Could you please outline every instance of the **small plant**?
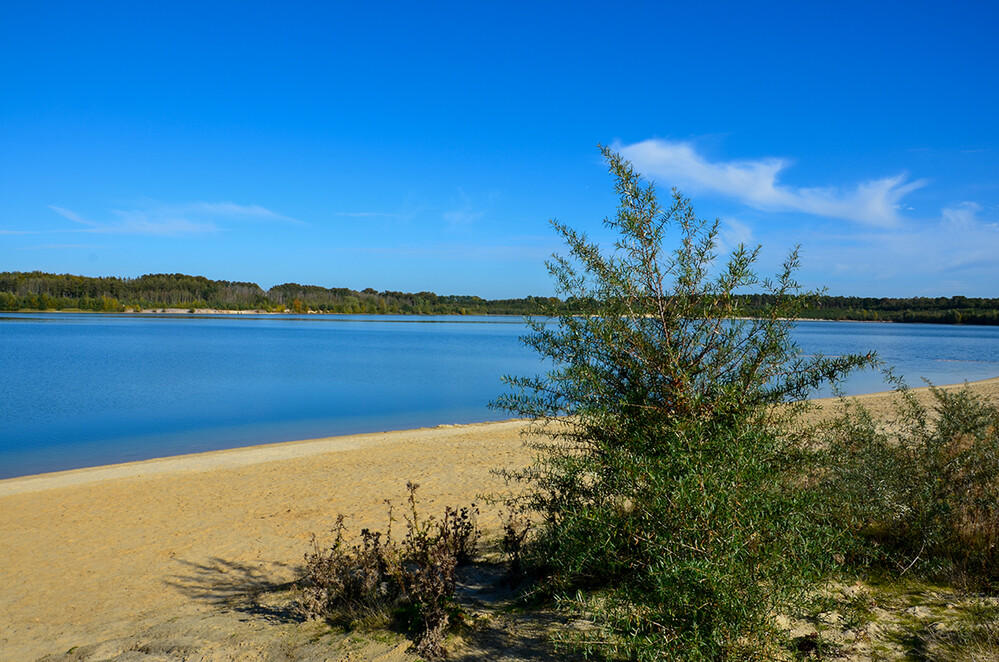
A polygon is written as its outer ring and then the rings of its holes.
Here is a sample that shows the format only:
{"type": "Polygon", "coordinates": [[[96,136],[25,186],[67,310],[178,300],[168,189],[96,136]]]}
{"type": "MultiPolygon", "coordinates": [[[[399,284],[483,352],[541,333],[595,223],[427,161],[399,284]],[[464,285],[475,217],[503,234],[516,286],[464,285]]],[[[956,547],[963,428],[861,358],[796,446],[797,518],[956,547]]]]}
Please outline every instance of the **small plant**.
{"type": "Polygon", "coordinates": [[[478,507],[474,503],[469,507],[464,507],[457,509],[447,507],[438,528],[438,535],[453,554],[459,567],[472,563],[478,551],[478,541],[481,535],[476,523],[479,513],[478,507]]]}
{"type": "Polygon", "coordinates": [[[387,606],[392,604],[402,592],[403,588],[400,584],[399,554],[391,538],[391,531],[382,539],[382,533],[362,530],[360,543],[348,547],[344,541],[344,515],[337,515],[332,546],[327,550],[321,549],[314,534],[312,538],[313,551],[305,556],[307,581],[302,592],[301,608],[307,618],[324,618],[347,625],[363,617],[384,613],[387,606]]]}
{"type": "Polygon", "coordinates": [[[501,550],[508,559],[507,581],[512,585],[518,584],[524,577],[523,557],[525,542],[531,528],[531,522],[525,515],[513,507],[510,508],[503,528],[504,533],[501,543],[501,550]]]}
{"type": "Polygon", "coordinates": [[[332,546],[323,550],[313,536],[313,551],[305,556],[306,575],[303,582],[301,611],[308,618],[322,618],[337,624],[350,625],[361,619],[373,616],[385,618],[392,614],[403,616],[408,629],[414,631],[416,652],[429,660],[445,657],[444,639],[452,618],[459,613],[454,600],[457,566],[473,561],[480,535],[476,522],[477,508],[446,509],[441,519],[419,517],[415,495],[419,485],[407,482],[409,511],[405,517],[407,534],[399,544],[392,537],[393,507],[389,504],[389,523],[385,535],[365,529],[360,533],[360,543],[348,546],[344,539],[345,528],[343,515],[337,515],[332,546]]]}
{"type": "Polygon", "coordinates": [[[480,534],[475,523],[476,507],[456,509],[446,508],[444,516],[438,521],[431,517],[421,523],[416,505],[415,495],[419,485],[409,482],[407,486],[408,492],[409,513],[406,517],[407,533],[402,545],[402,576],[409,604],[415,612],[417,624],[416,649],[418,654],[433,659],[445,657],[444,638],[452,617],[459,612],[454,600],[457,566],[469,563],[474,558],[480,534]]]}
{"type": "Polygon", "coordinates": [[[855,630],[861,630],[867,627],[874,619],[874,617],[872,609],[876,604],[872,597],[865,591],[858,591],[847,597],[845,603],[842,607],[844,623],[848,628],[855,630]]]}

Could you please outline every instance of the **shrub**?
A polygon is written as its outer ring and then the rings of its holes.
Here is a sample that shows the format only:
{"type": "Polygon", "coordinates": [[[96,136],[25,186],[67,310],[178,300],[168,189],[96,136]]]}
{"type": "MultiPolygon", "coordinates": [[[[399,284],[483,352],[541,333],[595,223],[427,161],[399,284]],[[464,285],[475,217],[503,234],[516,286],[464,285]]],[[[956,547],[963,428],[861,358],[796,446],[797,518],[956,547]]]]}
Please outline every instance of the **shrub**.
{"type": "Polygon", "coordinates": [[[306,618],[322,618],[335,623],[348,625],[370,616],[385,618],[394,613],[407,619],[406,626],[415,632],[416,651],[423,657],[433,659],[445,657],[444,638],[452,618],[457,612],[454,597],[456,582],[455,568],[474,559],[480,533],[476,525],[477,507],[454,509],[448,507],[440,521],[432,517],[420,520],[415,495],[419,485],[407,482],[409,511],[405,516],[406,534],[401,543],[396,543],[391,536],[392,508],[389,504],[389,524],[385,535],[362,529],[360,542],[348,547],[344,540],[344,516],[337,515],[332,545],[324,551],[313,536],[313,551],[305,556],[306,575],[303,582],[301,609],[306,618]]]}
{"type": "Polygon", "coordinates": [[[513,390],[496,401],[496,406],[535,419],[537,435],[528,442],[537,452],[531,468],[507,476],[528,486],[521,504],[538,519],[527,552],[536,569],[548,573],[548,588],[599,626],[576,643],[587,650],[639,659],[713,659],[768,649],[774,614],[794,601],[801,587],[827,563],[832,532],[814,518],[816,492],[799,489],[805,457],[781,427],[787,410],[773,405],[806,397],[813,387],[870,361],[871,357],[802,357],[790,336],[796,315],[816,294],[802,295],[793,277],[799,261],[793,250],[776,280],[759,281],[753,269],[759,249],[736,248],[722,267],[714,265],[718,226],[697,218],[687,199],[674,189],[671,207],[661,208],[652,185],[641,180],[625,160],[603,148],[620,200],[617,215],[604,223],[619,234],[610,254],[561,222],[552,223],[568,245],[569,257],[556,256],[548,266],[559,292],[586,314],[575,316],[552,308],[549,319],[533,319],[525,342],[553,365],[547,376],[507,378],[513,390]],[[761,318],[743,319],[735,292],[761,286],[770,304],[761,318]],[[664,245],[672,231],[678,234],[673,250],[664,245]]]}
{"type": "Polygon", "coordinates": [[[416,484],[407,483],[409,512],[406,517],[407,533],[402,545],[401,583],[405,589],[405,601],[414,613],[417,628],[416,651],[427,659],[445,657],[444,639],[452,616],[459,612],[454,601],[457,567],[471,562],[475,555],[479,533],[475,521],[478,512],[474,505],[470,508],[453,509],[448,507],[439,521],[431,517],[421,523],[415,501],[416,484]]]}
{"type": "Polygon", "coordinates": [[[523,559],[524,545],[531,528],[531,521],[525,514],[515,507],[510,507],[503,528],[504,534],[501,540],[501,550],[508,560],[508,567],[505,579],[510,585],[516,585],[522,581],[524,577],[523,559]]]}
{"type": "Polygon", "coordinates": [[[362,530],[360,543],[348,547],[344,540],[344,515],[337,515],[332,545],[326,550],[322,549],[314,535],[312,539],[313,551],[305,556],[306,578],[302,593],[301,609],[308,618],[324,618],[344,624],[349,624],[367,616],[385,613],[387,608],[395,602],[405,589],[401,583],[400,556],[389,532],[383,542],[381,533],[362,530]]]}
{"type": "Polygon", "coordinates": [[[933,409],[926,407],[905,387],[899,390],[894,419],[878,421],[859,403],[847,401],[844,413],[827,428],[820,441],[828,454],[825,488],[844,526],[868,543],[856,560],[884,564],[898,572],[914,568],[937,573],[956,573],[972,581],[994,582],[999,576],[999,407],[966,388],[949,391],[933,387],[933,409]]]}

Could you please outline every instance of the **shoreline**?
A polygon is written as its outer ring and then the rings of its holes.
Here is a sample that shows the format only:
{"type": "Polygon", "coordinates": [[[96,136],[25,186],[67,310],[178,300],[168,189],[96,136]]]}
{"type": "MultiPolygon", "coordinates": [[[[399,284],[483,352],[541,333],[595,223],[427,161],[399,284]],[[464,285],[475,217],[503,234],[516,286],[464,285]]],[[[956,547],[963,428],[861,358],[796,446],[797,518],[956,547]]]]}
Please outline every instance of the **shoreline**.
{"type": "Polygon", "coordinates": [[[512,313],[492,313],[488,312],[466,313],[414,313],[410,312],[382,313],[351,313],[311,310],[296,313],[289,309],[282,311],[270,311],[259,309],[240,310],[197,308],[172,308],[129,309],[122,311],[85,310],[81,309],[37,310],[27,309],[0,311],[0,315],[7,314],[29,315],[68,314],[120,316],[145,316],[188,317],[233,315],[286,316],[294,315],[299,316],[309,315],[324,316],[410,317],[512,317],[523,318],[531,315],[512,313]]]}
{"type": "Polygon", "coordinates": [[[247,446],[65,470],[0,479],[0,497],[52,489],[82,485],[100,481],[184,472],[203,472],[218,469],[231,469],[276,461],[299,459],[321,454],[346,452],[394,443],[403,438],[410,440],[446,436],[449,431],[477,430],[504,433],[510,428],[523,429],[529,422],[523,419],[511,419],[503,421],[439,425],[434,427],[361,433],[247,446]]]}
{"type": "MultiPolygon", "coordinates": [[[[522,441],[523,421],[505,421],[293,442],[3,480],[0,498],[0,620],[0,659],[33,660],[51,655],[66,661],[84,659],[66,652],[96,644],[100,660],[112,659],[148,644],[149,640],[197,641],[193,651],[223,651],[211,659],[246,659],[246,650],[228,648],[253,637],[306,636],[316,628],[293,621],[263,623],[239,612],[240,597],[263,586],[282,586],[296,579],[314,533],[325,543],[338,513],[346,515],[350,537],[362,529],[385,530],[388,500],[398,507],[406,502],[408,480],[421,485],[418,497],[421,514],[439,516],[446,506],[466,506],[481,495],[505,492],[504,482],[492,469],[525,467],[528,460],[522,441]]],[[[493,534],[501,528],[499,511],[484,508],[478,522],[493,534]]]]}
{"type": "MultiPolygon", "coordinates": [[[[380,313],[350,313],[314,310],[298,312],[288,309],[281,311],[271,311],[260,309],[238,310],[234,309],[184,308],[144,308],[137,310],[129,307],[122,311],[87,310],[81,309],[47,309],[43,310],[25,309],[0,311],[0,315],[5,313],[14,314],[73,314],[123,316],[175,317],[193,318],[209,316],[243,316],[247,315],[270,316],[304,315],[327,316],[359,316],[382,317],[386,316],[421,317],[539,317],[540,313],[497,313],[485,312],[463,313],[458,312],[442,313],[418,313],[408,312],[380,313]]],[[[794,322],[838,322],[847,323],[952,326],[972,328],[997,326],[991,323],[971,323],[944,321],[905,321],[889,319],[808,318],[799,316],[794,322]]],[[[730,319],[746,321],[756,319],[751,317],[734,317],[730,319]]]]}
{"type": "MultiPolygon", "coordinates": [[[[345,515],[350,539],[364,528],[385,531],[388,501],[398,506],[406,503],[408,480],[421,485],[417,495],[421,516],[440,516],[445,506],[460,507],[476,502],[483,494],[508,495],[511,489],[493,470],[527,467],[533,455],[524,445],[525,420],[506,421],[362,434],[248,447],[0,480],[0,617],[0,655],[3,659],[65,661],[131,659],[134,651],[186,651],[203,659],[247,659],[247,647],[275,653],[253,659],[277,658],[284,641],[333,643],[315,659],[330,657],[339,639],[322,626],[245,610],[260,594],[290,601],[289,583],[300,577],[302,558],[312,547],[313,533],[326,544],[338,513],[345,515]]],[[[411,662],[407,643],[373,641],[350,659],[411,662]]],[[[478,520],[488,539],[502,535],[501,507],[483,505],[478,520]]],[[[999,377],[968,384],[985,396],[999,401],[999,377]]],[[[856,396],[873,410],[888,401],[890,393],[856,396]]],[[[928,387],[912,390],[926,398],[928,387]]]]}
{"type": "MultiPolygon", "coordinates": [[[[393,442],[397,437],[425,436],[439,434],[448,430],[493,428],[504,433],[510,426],[525,427],[530,422],[526,419],[508,419],[501,421],[490,421],[461,424],[447,424],[431,427],[359,433],[246,446],[64,470],[0,479],[0,496],[85,484],[96,481],[189,471],[209,471],[219,468],[233,468],[268,462],[301,458],[324,453],[349,451],[393,442]]],[[[934,386],[946,390],[960,388],[966,385],[992,392],[999,398],[999,376],[982,380],[934,386]]],[[[894,391],[881,391],[876,393],[853,395],[846,398],[860,403],[883,400],[894,391]]],[[[820,406],[838,403],[838,398],[829,397],[810,400],[820,406]]],[[[923,386],[908,389],[914,393],[929,393],[931,387],[923,386]]]]}

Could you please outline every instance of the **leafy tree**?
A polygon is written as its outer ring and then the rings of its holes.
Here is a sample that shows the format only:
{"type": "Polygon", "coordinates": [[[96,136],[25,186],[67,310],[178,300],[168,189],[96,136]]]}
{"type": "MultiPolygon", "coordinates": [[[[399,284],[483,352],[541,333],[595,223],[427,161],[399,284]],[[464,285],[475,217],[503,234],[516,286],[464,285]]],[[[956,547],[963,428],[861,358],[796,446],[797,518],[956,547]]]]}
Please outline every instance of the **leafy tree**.
{"type": "Polygon", "coordinates": [[[599,625],[576,643],[591,651],[640,659],[720,659],[741,653],[760,654],[774,640],[772,620],[831,559],[832,531],[823,525],[817,491],[801,488],[805,457],[788,431],[789,401],[803,400],[813,388],[872,360],[869,355],[828,358],[800,355],[791,336],[795,317],[817,294],[801,294],[793,276],[798,266],[797,250],[792,251],[776,279],[759,280],[753,269],[759,250],[738,246],[721,267],[715,264],[718,226],[697,218],[688,200],[674,189],[670,207],[660,207],[653,185],[642,180],[627,161],[603,147],[620,201],[616,216],[604,220],[619,236],[609,252],[561,222],[552,221],[569,249],[548,264],[559,294],[583,309],[579,315],[552,306],[549,318],[532,319],[526,343],[552,364],[546,376],[506,378],[513,390],[494,404],[536,421],[538,434],[528,442],[537,450],[533,466],[507,476],[527,484],[519,505],[540,520],[531,548],[536,568],[546,574],[548,588],[599,625]],[[755,318],[745,319],[737,290],[762,286],[766,303],[755,318]]]}

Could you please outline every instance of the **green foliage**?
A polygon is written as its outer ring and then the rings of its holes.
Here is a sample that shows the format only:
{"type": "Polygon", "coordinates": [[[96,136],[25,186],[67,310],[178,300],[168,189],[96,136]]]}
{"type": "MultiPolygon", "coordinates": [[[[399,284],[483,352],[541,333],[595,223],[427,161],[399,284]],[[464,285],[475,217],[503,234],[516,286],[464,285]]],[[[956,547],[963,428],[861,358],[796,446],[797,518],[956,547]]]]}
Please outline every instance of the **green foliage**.
{"type": "Polygon", "coordinates": [[[995,583],[999,578],[999,408],[966,388],[958,390],[931,389],[934,403],[931,410],[905,388],[899,389],[894,419],[878,421],[858,402],[846,401],[846,411],[825,430],[819,442],[826,452],[824,486],[844,527],[854,531],[866,545],[859,549],[857,560],[885,564],[896,571],[918,570],[957,575],[973,582],[995,583]]]}
{"type": "MultiPolygon", "coordinates": [[[[68,309],[102,311],[104,297],[120,300],[122,307],[150,309],[169,308],[206,308],[226,310],[252,310],[362,314],[484,314],[534,315],[546,310],[558,310],[563,313],[582,313],[593,303],[589,298],[526,297],[519,299],[488,300],[468,295],[440,295],[430,292],[411,293],[392,291],[379,292],[370,287],[361,291],[290,283],[274,286],[265,292],[255,283],[220,281],[181,274],[152,274],[134,278],[94,278],[33,272],[0,272],[0,311],[68,309]]],[[[821,295],[814,298],[799,313],[804,319],[865,320],[999,325],[999,299],[968,298],[961,296],[946,298],[864,298],[821,295]]],[[[731,295],[745,316],[763,316],[774,304],[775,294],[759,293],[731,295]]]]}
{"type": "Polygon", "coordinates": [[[536,459],[531,468],[508,476],[528,484],[522,504],[540,519],[528,553],[536,568],[548,574],[548,587],[598,625],[596,638],[590,631],[577,643],[587,650],[636,659],[708,660],[761,652],[770,646],[773,614],[794,601],[807,580],[817,575],[833,554],[827,549],[834,534],[814,518],[816,491],[800,489],[806,457],[781,427],[780,403],[805,398],[813,387],[871,361],[871,357],[804,357],[797,350],[790,335],[794,320],[816,295],[801,295],[793,276],[799,260],[793,251],[776,280],[759,280],[752,267],[759,251],[738,246],[720,268],[715,264],[717,226],[697,218],[687,199],[674,190],[670,207],[660,207],[653,186],[642,181],[625,160],[604,149],[620,200],[617,215],[604,223],[619,234],[610,254],[565,225],[554,221],[570,252],[548,264],[560,294],[586,308],[581,316],[551,309],[552,319],[535,319],[525,342],[553,365],[547,376],[507,378],[513,390],[495,405],[537,420],[536,459]],[[757,319],[745,319],[737,291],[761,286],[770,301],[757,319]]]}
{"type": "MultiPolygon", "coordinates": [[[[801,317],[809,319],[871,321],[911,323],[962,324],[971,325],[999,325],[999,298],[973,298],[961,296],[947,297],[912,297],[906,298],[831,296],[824,295],[817,298],[813,304],[801,311],[801,317]]],[[[750,314],[767,303],[767,296],[759,294],[743,296],[743,304],[750,314]]]]}
{"type": "Polygon", "coordinates": [[[180,308],[187,309],[255,310],[355,314],[504,314],[523,315],[536,312],[540,304],[553,301],[545,298],[528,297],[521,299],[486,300],[476,296],[460,295],[441,296],[430,292],[410,293],[390,291],[381,292],[368,288],[360,292],[344,288],[330,288],[292,283],[277,285],[266,292],[254,283],[219,281],[181,274],[152,274],[133,279],[113,278],[94,278],[33,272],[0,272],[0,311],[71,309],[119,312],[126,307],[146,309],[180,308]],[[120,302],[120,307],[105,308],[105,300],[120,302]]]}

